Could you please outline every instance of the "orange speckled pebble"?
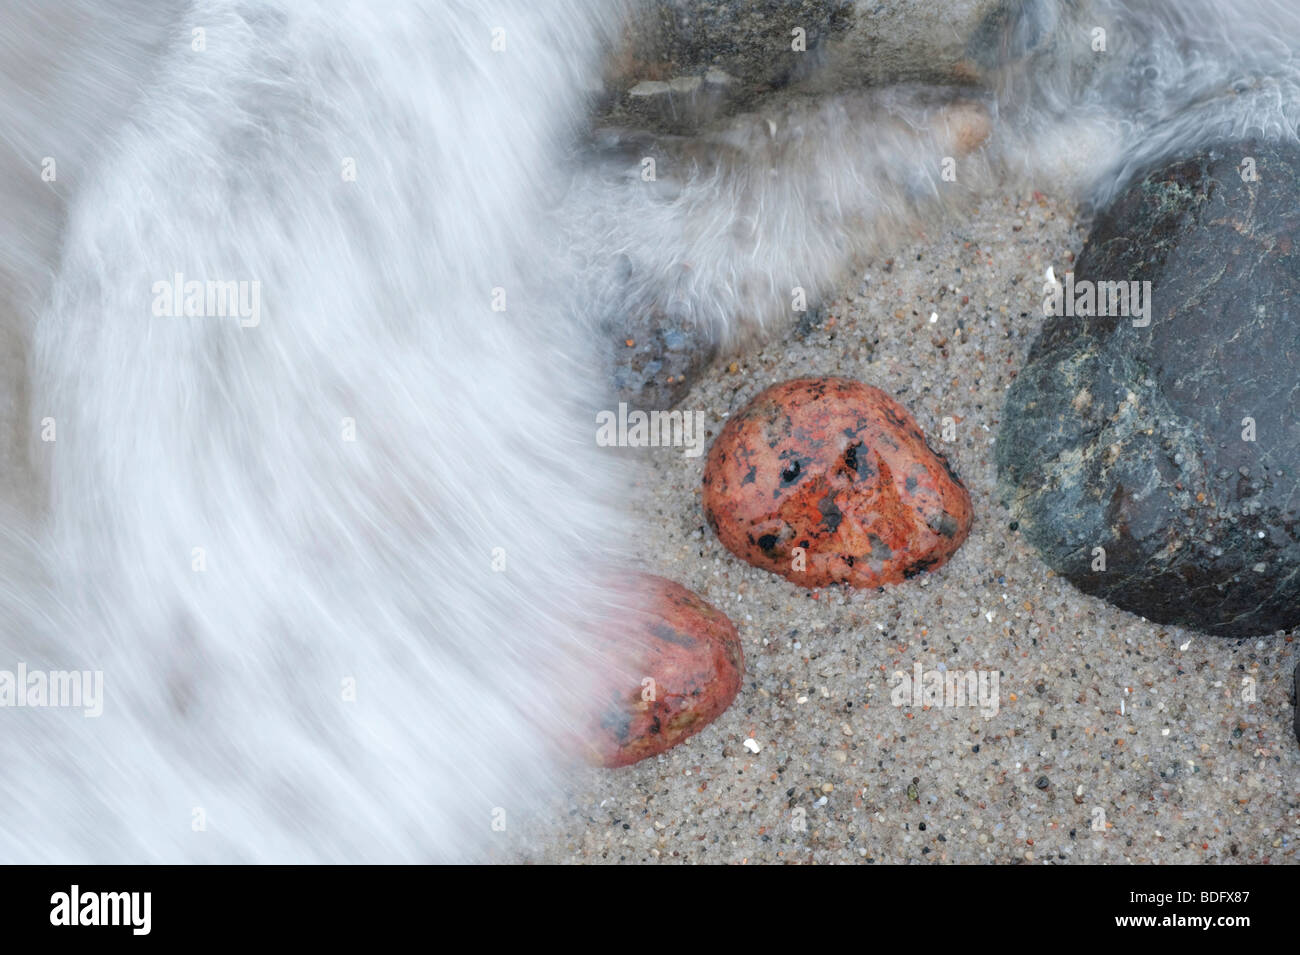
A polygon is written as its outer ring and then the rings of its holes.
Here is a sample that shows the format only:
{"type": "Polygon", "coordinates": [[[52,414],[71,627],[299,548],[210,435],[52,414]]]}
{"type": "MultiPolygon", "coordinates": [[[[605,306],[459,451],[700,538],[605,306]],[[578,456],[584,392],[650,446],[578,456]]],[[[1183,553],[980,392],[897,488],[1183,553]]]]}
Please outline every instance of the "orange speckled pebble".
{"type": "Polygon", "coordinates": [[[684,587],[662,577],[644,576],[648,612],[635,624],[636,632],[628,635],[640,651],[624,686],[611,690],[589,748],[592,762],[607,767],[625,766],[667,750],[705,728],[729,707],[740,689],[744,668],[742,650],[736,629],[727,616],[684,587]]]}
{"type": "Polygon", "coordinates": [[[743,560],[809,588],[841,583],[866,588],[895,583],[943,564],[965,540],[972,522],[970,497],[942,455],[933,452],[909,412],[882,390],[845,378],[796,379],[767,388],[727,422],[710,450],[704,476],[703,503],[706,519],[724,545],[743,560]]]}

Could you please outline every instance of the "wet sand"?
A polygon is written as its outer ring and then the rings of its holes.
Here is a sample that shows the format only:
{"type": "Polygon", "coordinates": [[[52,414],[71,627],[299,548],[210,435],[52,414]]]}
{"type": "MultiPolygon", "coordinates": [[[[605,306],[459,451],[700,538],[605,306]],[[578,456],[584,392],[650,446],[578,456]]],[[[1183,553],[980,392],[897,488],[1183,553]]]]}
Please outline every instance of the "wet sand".
{"type": "Polygon", "coordinates": [[[733,618],[743,642],[748,669],[741,695],[717,722],[675,750],[621,771],[582,771],[572,778],[569,797],[524,857],[536,862],[622,862],[1295,863],[1300,842],[1300,749],[1292,733],[1291,677],[1297,654],[1292,634],[1232,642],[1153,624],[1078,592],[1048,569],[1013,528],[998,497],[993,453],[1004,395],[1041,324],[1042,275],[1050,264],[1063,273],[1085,237],[1069,205],[1006,189],[956,228],[901,239],[888,255],[863,263],[856,282],[790,334],[707,374],[679,407],[704,411],[712,433],[762,388],[788,378],[816,375],[848,376],[885,389],[910,409],[936,449],[945,452],[971,494],[977,516],[969,539],[947,566],[882,592],[809,591],[746,565],[726,552],[706,526],[699,504],[704,457],[689,458],[676,448],[627,449],[639,457],[634,495],[645,524],[646,568],[689,586],[733,618]],[[998,671],[997,714],[970,707],[893,705],[896,672],[913,673],[918,662],[924,671],[998,671]],[[944,417],[954,418],[956,441],[940,440],[944,417]]]}

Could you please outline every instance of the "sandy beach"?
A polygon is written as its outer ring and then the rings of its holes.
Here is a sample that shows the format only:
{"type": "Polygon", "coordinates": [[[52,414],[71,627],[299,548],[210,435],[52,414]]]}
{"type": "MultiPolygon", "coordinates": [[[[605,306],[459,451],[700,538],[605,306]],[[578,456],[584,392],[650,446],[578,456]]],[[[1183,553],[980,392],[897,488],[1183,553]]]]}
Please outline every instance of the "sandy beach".
{"type": "Polygon", "coordinates": [[[727,714],[684,745],[628,769],[575,774],[568,798],[524,857],[534,862],[877,863],[1295,863],[1300,839],[1300,750],[1292,733],[1291,675],[1296,653],[1293,634],[1232,642],[1156,625],[1080,593],[1049,570],[1015,530],[998,496],[993,453],[1004,395],[1040,326],[1043,273],[1051,264],[1059,274],[1080,250],[1085,234],[1071,205],[1007,187],[963,223],[926,235],[904,236],[888,254],[864,263],[853,283],[791,333],[710,371],[679,407],[704,411],[711,435],[763,387],[792,377],[846,376],[883,388],[910,409],[935,449],[944,451],[970,492],[977,516],[969,540],[942,569],[880,592],[809,591],[742,563],[725,550],[706,526],[699,503],[704,459],[673,448],[627,449],[639,457],[633,497],[644,520],[646,569],[679,581],[730,615],[740,633],[748,666],[742,692],[727,714]],[[997,713],[969,706],[894,705],[897,672],[912,674],[919,663],[923,671],[997,671],[997,713]],[[956,441],[940,440],[945,417],[954,419],[956,441]]]}

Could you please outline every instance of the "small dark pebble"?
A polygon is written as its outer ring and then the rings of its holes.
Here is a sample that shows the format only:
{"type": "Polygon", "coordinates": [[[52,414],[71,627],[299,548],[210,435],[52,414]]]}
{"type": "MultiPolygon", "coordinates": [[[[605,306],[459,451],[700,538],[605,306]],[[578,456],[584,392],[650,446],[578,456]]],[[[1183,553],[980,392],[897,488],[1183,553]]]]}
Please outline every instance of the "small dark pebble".
{"type": "Polygon", "coordinates": [[[1045,776],[1040,776],[1035,784],[1038,789],[1045,790],[1050,787],[1050,780],[1045,776]]]}
{"type": "Polygon", "coordinates": [[[1294,711],[1293,722],[1293,727],[1298,741],[1300,741],[1300,664],[1297,664],[1293,677],[1293,707],[1294,711]]]}

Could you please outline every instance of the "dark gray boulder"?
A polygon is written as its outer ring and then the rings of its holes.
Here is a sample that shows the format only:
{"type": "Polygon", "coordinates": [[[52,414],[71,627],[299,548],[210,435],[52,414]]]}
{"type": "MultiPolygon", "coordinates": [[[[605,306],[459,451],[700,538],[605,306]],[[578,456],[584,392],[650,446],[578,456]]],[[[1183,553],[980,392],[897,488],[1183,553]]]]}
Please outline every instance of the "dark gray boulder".
{"type": "Polygon", "coordinates": [[[1300,242],[1300,148],[1249,141],[1219,145],[1138,178],[1099,215],[1077,263],[1074,282],[1151,281],[1150,324],[1138,328],[1132,316],[1050,317],[1009,392],[996,448],[1001,488],[1012,518],[1048,564],[1079,588],[1149,619],[1229,637],[1251,636],[1300,626],[1300,242]]]}

